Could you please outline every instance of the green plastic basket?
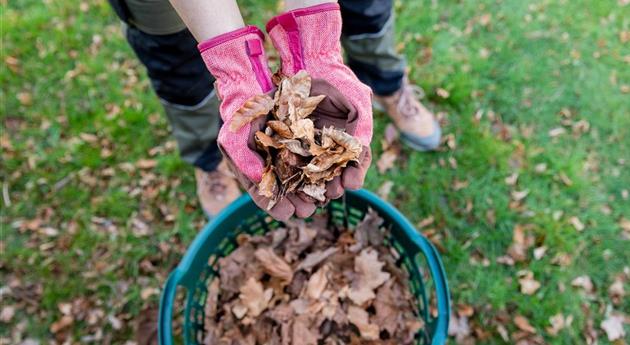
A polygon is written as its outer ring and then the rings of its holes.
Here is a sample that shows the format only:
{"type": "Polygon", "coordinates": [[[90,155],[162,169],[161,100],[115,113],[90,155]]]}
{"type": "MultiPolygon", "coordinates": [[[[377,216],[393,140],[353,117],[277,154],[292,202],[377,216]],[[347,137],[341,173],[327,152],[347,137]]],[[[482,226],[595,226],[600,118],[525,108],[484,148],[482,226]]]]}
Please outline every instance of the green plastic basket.
{"type": "MultiPolygon", "coordinates": [[[[174,343],[172,323],[176,291],[178,286],[186,289],[183,332],[184,344],[202,344],[204,336],[204,307],[209,279],[216,276],[215,265],[217,259],[228,254],[235,249],[235,236],[240,233],[260,234],[283,225],[274,220],[256,206],[248,196],[243,196],[214,218],[194,240],[180,263],[169,276],[163,290],[160,303],[158,326],[158,337],[161,345],[170,345],[174,343]]],[[[369,207],[373,209],[384,219],[384,225],[391,233],[390,244],[401,254],[400,265],[410,273],[410,290],[417,297],[420,314],[426,325],[425,330],[418,335],[418,344],[442,345],[446,342],[450,311],[450,299],[446,277],[440,257],[433,245],[413,227],[411,223],[395,208],[368,191],[347,191],[345,198],[331,202],[328,206],[329,221],[335,224],[353,226],[362,220],[369,207]],[[432,316],[429,310],[429,300],[433,301],[438,315],[432,316]]]]}

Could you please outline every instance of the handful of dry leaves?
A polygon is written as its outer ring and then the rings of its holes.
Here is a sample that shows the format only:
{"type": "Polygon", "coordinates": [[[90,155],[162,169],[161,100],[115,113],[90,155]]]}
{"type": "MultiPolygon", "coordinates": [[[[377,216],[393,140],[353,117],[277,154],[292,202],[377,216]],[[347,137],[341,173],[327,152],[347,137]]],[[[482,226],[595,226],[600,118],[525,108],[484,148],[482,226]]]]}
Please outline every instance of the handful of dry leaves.
{"type": "Polygon", "coordinates": [[[274,345],[359,344],[412,344],[418,331],[424,326],[416,309],[416,301],[407,288],[408,274],[396,265],[398,254],[390,247],[384,246],[385,230],[380,227],[382,219],[372,210],[353,231],[343,228],[328,229],[326,215],[316,215],[310,224],[300,220],[287,223],[286,227],[258,236],[238,236],[239,247],[228,256],[220,259],[218,265],[219,276],[211,281],[205,306],[206,344],[217,345],[245,345],[268,344],[274,345]]]}
{"type": "Polygon", "coordinates": [[[342,129],[332,127],[316,128],[310,116],[326,95],[311,96],[311,78],[304,70],[291,77],[281,77],[277,84],[277,89],[273,99],[267,95],[258,95],[247,101],[234,117],[230,128],[234,131],[262,116],[268,117],[264,130],[255,132],[256,146],[266,162],[261,182],[258,185],[259,193],[271,200],[266,209],[271,209],[280,198],[292,192],[302,192],[321,202],[325,202],[325,183],[340,175],[349,162],[358,160],[362,150],[362,146],[358,139],[347,133],[342,129]]]}

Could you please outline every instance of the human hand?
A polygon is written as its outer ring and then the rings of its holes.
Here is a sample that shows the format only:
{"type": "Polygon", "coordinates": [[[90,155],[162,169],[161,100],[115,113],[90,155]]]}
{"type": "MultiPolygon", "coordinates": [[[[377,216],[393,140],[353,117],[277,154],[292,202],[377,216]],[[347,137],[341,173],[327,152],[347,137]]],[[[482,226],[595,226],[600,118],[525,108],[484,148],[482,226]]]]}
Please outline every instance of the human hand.
{"type": "Polygon", "coordinates": [[[362,186],[371,160],[370,144],[372,136],[372,114],[371,91],[369,87],[359,81],[355,75],[343,62],[340,43],[341,31],[341,16],[338,3],[326,3],[287,12],[271,19],[266,27],[274,46],[280,55],[283,74],[291,76],[302,70],[306,70],[313,79],[312,95],[326,94],[326,97],[311,116],[315,121],[316,127],[332,124],[336,127],[346,129],[346,132],[358,138],[363,146],[363,151],[359,160],[346,168],[343,174],[327,184],[327,198],[339,198],[343,193],[344,188],[357,189],[362,186]]]}
{"type": "MultiPolygon", "coordinates": [[[[220,113],[224,123],[219,132],[218,143],[229,165],[241,184],[259,207],[266,210],[270,200],[260,195],[257,186],[262,177],[264,163],[262,159],[255,151],[254,133],[262,127],[263,121],[255,121],[234,130],[231,125],[235,115],[247,101],[256,96],[271,92],[273,88],[271,77],[263,47],[263,33],[255,26],[249,26],[216,37],[201,43],[198,47],[209,71],[216,79],[215,87],[221,100],[220,113]]],[[[282,221],[287,220],[294,214],[299,217],[311,216],[316,207],[313,202],[291,195],[278,200],[274,207],[266,211],[273,217],[282,221]]]]}

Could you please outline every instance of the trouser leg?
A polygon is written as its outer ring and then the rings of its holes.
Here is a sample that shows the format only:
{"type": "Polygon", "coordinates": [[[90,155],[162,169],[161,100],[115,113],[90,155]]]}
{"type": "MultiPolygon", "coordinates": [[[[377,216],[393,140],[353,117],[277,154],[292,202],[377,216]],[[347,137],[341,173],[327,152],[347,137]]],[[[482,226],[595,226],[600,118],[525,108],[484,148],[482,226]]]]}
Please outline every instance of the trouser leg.
{"type": "Polygon", "coordinates": [[[110,0],[118,15],[127,23],[126,38],[139,59],[145,66],[153,88],[160,99],[177,142],[181,159],[206,171],[214,170],[221,160],[221,156],[216,140],[220,125],[219,102],[213,88],[214,80],[207,70],[196,48],[197,42],[181,21],[167,0],[110,0]]]}
{"type": "Polygon", "coordinates": [[[347,63],[361,81],[371,87],[376,95],[389,95],[400,89],[404,76],[406,63],[403,57],[396,52],[395,45],[395,27],[393,5],[392,0],[340,0],[341,11],[344,24],[343,28],[342,43],[347,56],[347,63]]]}

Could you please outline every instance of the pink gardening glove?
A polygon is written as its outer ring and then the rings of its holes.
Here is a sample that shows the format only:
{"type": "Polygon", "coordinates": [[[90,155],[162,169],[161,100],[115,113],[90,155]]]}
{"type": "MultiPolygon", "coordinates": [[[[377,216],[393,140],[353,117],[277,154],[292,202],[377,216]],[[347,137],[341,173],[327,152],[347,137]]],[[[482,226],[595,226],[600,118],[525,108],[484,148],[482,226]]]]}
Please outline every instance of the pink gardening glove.
{"type": "MultiPolygon", "coordinates": [[[[249,26],[216,37],[199,44],[198,48],[209,71],[216,78],[215,87],[221,100],[220,111],[223,123],[218,136],[218,143],[237,178],[259,207],[266,209],[269,199],[262,197],[258,192],[257,184],[261,179],[264,166],[263,160],[255,151],[254,134],[263,123],[260,121],[244,126],[235,132],[230,129],[231,121],[235,113],[249,99],[256,95],[261,95],[271,92],[273,88],[271,77],[263,47],[264,34],[255,26],[249,26]]],[[[300,217],[306,217],[313,213],[316,207],[313,203],[308,203],[294,196],[280,199],[268,213],[278,220],[287,220],[294,214],[300,217]]]]}
{"type": "MultiPolygon", "coordinates": [[[[340,42],[342,22],[339,5],[335,3],[328,3],[290,11],[275,17],[268,22],[266,28],[280,56],[282,64],[282,74],[293,75],[301,70],[306,70],[314,80],[319,79],[325,81],[338,91],[336,97],[345,98],[354,112],[346,126],[342,126],[348,133],[353,135],[361,141],[363,148],[358,164],[350,165],[345,169],[341,177],[328,183],[326,196],[333,199],[342,196],[344,188],[359,189],[363,185],[366,173],[371,163],[370,143],[372,138],[372,114],[371,89],[360,81],[350,69],[344,64],[340,42]]],[[[311,116],[317,120],[318,109],[311,116]]],[[[349,108],[342,105],[341,109],[349,108]]]]}

